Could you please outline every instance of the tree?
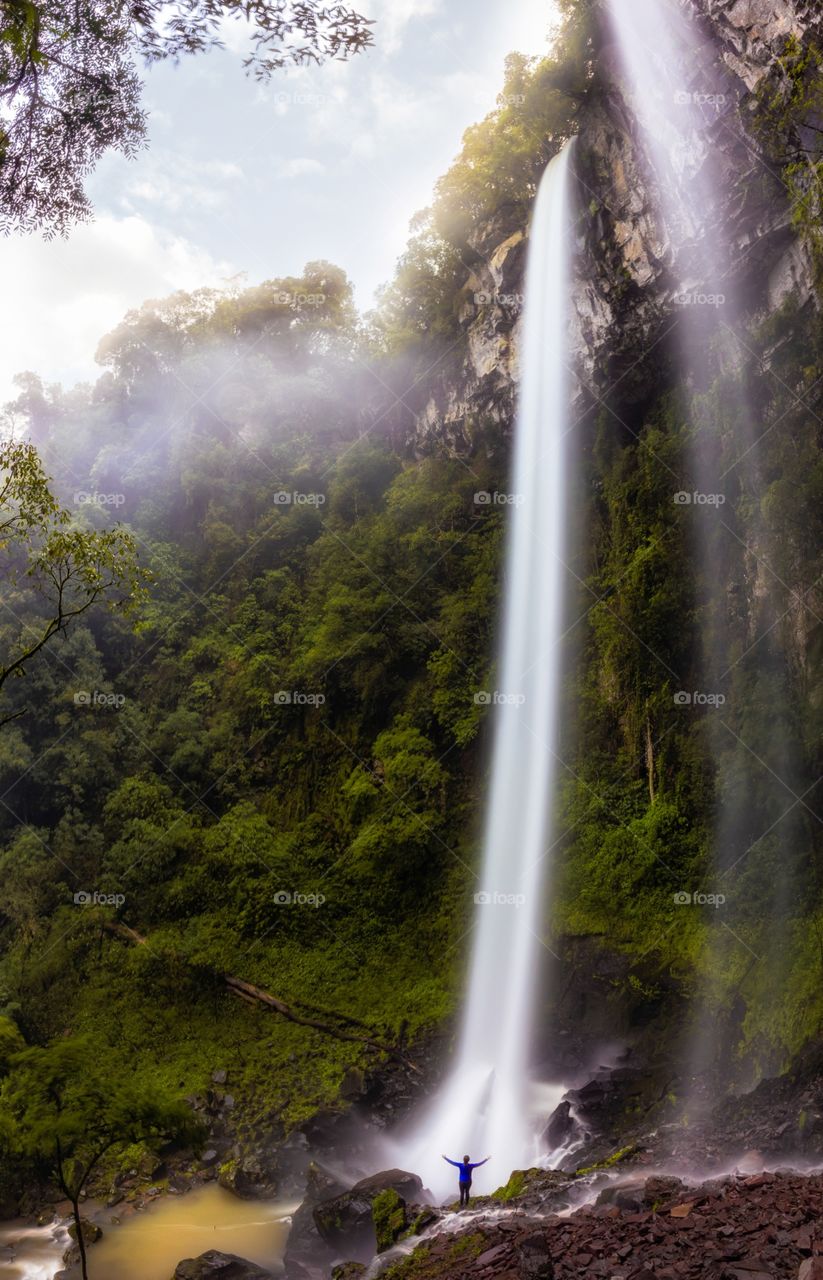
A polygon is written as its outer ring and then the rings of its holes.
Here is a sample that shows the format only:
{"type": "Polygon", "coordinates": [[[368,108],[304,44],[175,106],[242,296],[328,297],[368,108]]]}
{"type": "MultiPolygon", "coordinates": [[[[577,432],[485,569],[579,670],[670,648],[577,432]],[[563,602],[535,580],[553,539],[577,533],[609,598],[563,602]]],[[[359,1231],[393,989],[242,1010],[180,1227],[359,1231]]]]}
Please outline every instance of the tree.
{"type": "Polygon", "coordinates": [[[204,1135],[200,1124],[185,1103],[114,1078],[81,1038],[62,1040],[48,1046],[27,1048],[11,1057],[11,1070],[0,1092],[0,1126],[9,1134],[14,1155],[35,1161],[42,1173],[55,1179],[72,1206],[83,1279],[87,1280],[88,1272],[80,1209],[80,1197],[105,1155],[125,1145],[174,1141],[197,1148],[204,1135]]]}
{"type": "MultiPolygon", "coordinates": [[[[5,603],[9,605],[9,590],[24,579],[46,602],[35,623],[23,622],[20,635],[0,661],[0,692],[10,678],[24,675],[26,664],[56,636],[66,631],[71,622],[100,601],[129,610],[144,598],[148,573],[137,566],[135,538],[124,530],[87,530],[72,524],[72,514],[54,498],[36,449],[29,443],[10,440],[0,444],[0,556],[7,584],[5,603]]],[[[17,711],[0,718],[0,726],[24,713],[17,711]]]]}
{"type": "Polygon", "coordinates": [[[72,222],[90,216],[91,206],[82,184],[106,149],[115,148],[130,156],[144,143],[146,117],[141,105],[142,82],[138,66],[221,47],[220,28],[225,19],[245,20],[251,28],[251,50],[244,63],[257,79],[267,79],[276,68],[346,58],[372,44],[371,23],[347,5],[311,0],[137,0],[127,4],[123,0],[3,0],[0,12],[0,226],[4,230],[42,227],[46,233],[63,232],[72,222]]]}

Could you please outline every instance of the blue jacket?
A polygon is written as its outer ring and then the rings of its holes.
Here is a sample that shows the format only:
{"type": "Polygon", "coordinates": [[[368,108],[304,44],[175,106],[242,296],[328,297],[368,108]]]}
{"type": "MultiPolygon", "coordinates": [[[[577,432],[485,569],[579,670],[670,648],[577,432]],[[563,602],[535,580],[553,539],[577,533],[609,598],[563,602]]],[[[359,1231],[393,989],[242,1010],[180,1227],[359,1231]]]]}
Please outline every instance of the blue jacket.
{"type": "Polygon", "coordinates": [[[460,1170],[459,1183],[471,1183],[472,1179],[471,1174],[474,1169],[486,1163],[489,1157],[482,1161],[473,1163],[459,1162],[452,1160],[447,1157],[443,1157],[447,1162],[460,1170]]]}

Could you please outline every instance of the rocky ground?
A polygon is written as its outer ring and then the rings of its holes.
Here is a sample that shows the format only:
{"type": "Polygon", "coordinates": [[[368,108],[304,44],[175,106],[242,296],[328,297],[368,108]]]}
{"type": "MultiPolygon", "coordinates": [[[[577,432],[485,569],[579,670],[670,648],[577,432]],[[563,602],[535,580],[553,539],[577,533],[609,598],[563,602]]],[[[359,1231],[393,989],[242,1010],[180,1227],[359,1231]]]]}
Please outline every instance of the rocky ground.
{"type": "MultiPolygon", "coordinates": [[[[586,1275],[614,1280],[676,1280],[709,1276],[714,1280],[819,1280],[823,1275],[823,1174],[807,1176],[788,1171],[750,1176],[734,1175],[690,1186],[675,1178],[656,1176],[643,1181],[619,1179],[602,1190],[596,1201],[564,1216],[553,1213],[539,1214],[512,1201],[506,1214],[490,1217],[483,1210],[466,1214],[466,1225],[459,1232],[444,1232],[424,1241],[406,1257],[388,1255],[383,1273],[388,1280],[437,1280],[441,1277],[470,1277],[486,1280],[569,1280],[586,1275]]],[[[340,1275],[351,1276],[352,1270],[340,1268],[340,1275]]]]}

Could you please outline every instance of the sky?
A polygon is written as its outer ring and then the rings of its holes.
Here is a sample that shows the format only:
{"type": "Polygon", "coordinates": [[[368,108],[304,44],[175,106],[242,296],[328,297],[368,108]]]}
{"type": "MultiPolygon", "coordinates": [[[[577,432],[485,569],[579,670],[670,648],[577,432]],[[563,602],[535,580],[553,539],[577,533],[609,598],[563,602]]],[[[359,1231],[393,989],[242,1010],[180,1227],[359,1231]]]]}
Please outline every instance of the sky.
{"type": "Polygon", "coordinates": [[[97,376],[94,354],[99,340],[129,309],[177,290],[220,284],[244,272],[249,282],[300,272],[307,261],[327,259],[346,269],[355,286],[358,305],[367,308],[405,245],[411,216],[430,202],[434,184],[458,152],[464,129],[493,109],[508,52],[543,53],[547,48],[555,0],[363,0],[354,7],[375,20],[375,47],[349,61],[281,72],[263,86],[246,77],[241,64],[247,38],[241,23],[226,25],[226,49],[147,73],[145,102],[149,112],[149,145],[134,161],[109,153],[89,183],[96,219],[49,243],[34,234],[0,240],[0,403],[15,394],[14,374],[28,369],[67,386],[97,376]]]}

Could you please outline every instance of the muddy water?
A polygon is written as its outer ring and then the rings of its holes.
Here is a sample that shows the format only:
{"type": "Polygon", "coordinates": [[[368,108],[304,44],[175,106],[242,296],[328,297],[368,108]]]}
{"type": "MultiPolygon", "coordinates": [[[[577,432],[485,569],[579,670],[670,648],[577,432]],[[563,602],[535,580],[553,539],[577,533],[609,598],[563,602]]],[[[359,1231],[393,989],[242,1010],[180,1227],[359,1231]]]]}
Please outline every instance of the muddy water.
{"type": "MultiPolygon", "coordinates": [[[[170,1280],[179,1261],[213,1249],[238,1255],[276,1273],[281,1267],[290,1221],[289,1216],[297,1206],[271,1202],[251,1202],[240,1200],[213,1183],[183,1196],[165,1198],[144,1211],[125,1218],[121,1225],[112,1225],[109,1220],[118,1210],[106,1210],[95,1217],[104,1229],[104,1239],[89,1248],[89,1280],[170,1280]]],[[[49,1280],[60,1267],[66,1239],[54,1240],[51,1228],[31,1228],[8,1223],[0,1229],[0,1280],[49,1280]],[[14,1261],[7,1244],[13,1242],[14,1261]]]]}

